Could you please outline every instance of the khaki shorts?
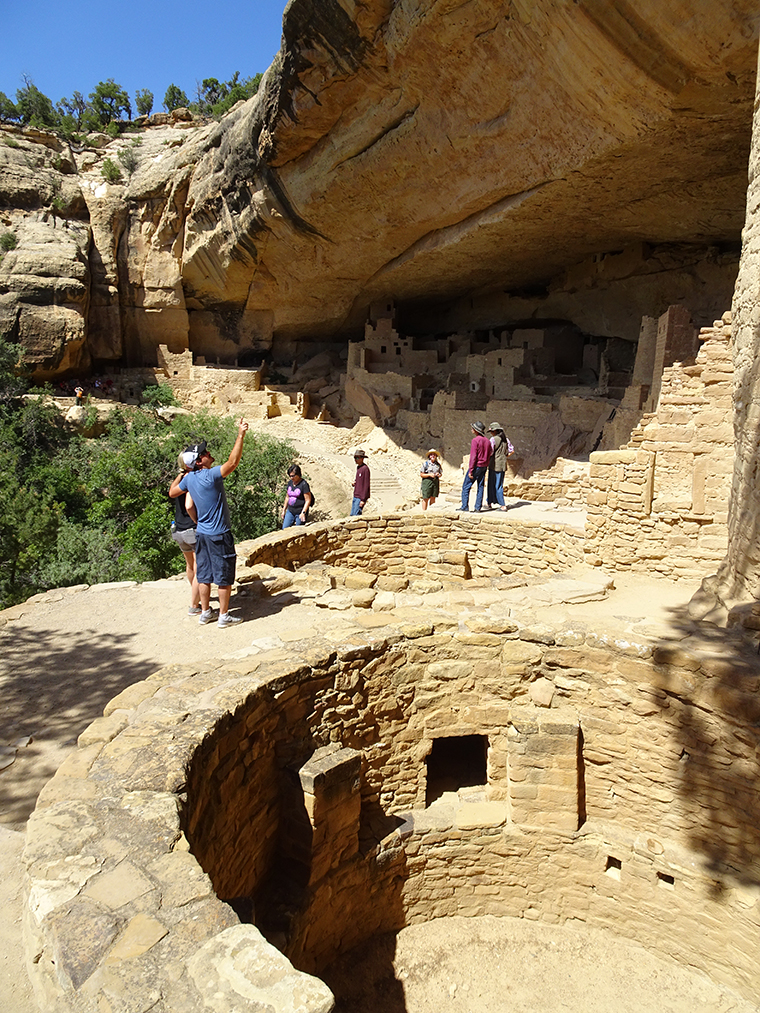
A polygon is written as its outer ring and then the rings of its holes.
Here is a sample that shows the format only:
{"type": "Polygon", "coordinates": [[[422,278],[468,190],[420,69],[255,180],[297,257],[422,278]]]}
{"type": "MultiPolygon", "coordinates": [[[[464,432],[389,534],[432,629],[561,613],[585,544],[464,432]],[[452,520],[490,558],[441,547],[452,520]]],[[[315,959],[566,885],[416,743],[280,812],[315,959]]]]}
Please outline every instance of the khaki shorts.
{"type": "Polygon", "coordinates": [[[178,530],[171,533],[172,539],[181,547],[183,551],[194,551],[196,543],[196,532],[194,528],[183,530],[178,530]]]}

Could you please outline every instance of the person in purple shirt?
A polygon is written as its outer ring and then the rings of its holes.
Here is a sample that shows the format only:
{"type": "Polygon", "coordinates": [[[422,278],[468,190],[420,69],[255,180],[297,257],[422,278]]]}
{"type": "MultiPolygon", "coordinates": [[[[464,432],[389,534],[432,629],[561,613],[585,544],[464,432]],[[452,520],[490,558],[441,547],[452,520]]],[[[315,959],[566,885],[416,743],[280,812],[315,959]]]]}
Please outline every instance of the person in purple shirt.
{"type": "Polygon", "coordinates": [[[482,507],[485,479],[492,450],[490,441],[485,434],[485,424],[480,421],[474,421],[471,426],[473,434],[468,469],[464,478],[460,511],[468,513],[470,492],[473,485],[477,486],[474,511],[479,512],[482,507]]]}
{"type": "Polygon", "coordinates": [[[197,511],[196,548],[196,575],[202,611],[198,621],[203,626],[214,619],[210,604],[211,583],[217,583],[219,604],[218,626],[223,628],[240,623],[240,618],[229,614],[231,587],[234,581],[236,556],[223,480],[237,468],[241,460],[244,440],[249,425],[241,418],[236,440],[228,460],[219,466],[214,466],[214,459],[203,442],[189,449],[186,453],[195,455],[192,470],[176,477],[169,491],[170,497],[175,498],[190,492],[197,511]]]}
{"type": "Polygon", "coordinates": [[[371,494],[370,491],[370,470],[365,461],[366,455],[363,449],[358,448],[354,454],[354,458],[357,468],[353,486],[353,496],[350,516],[356,516],[361,515],[364,507],[371,494]]]}

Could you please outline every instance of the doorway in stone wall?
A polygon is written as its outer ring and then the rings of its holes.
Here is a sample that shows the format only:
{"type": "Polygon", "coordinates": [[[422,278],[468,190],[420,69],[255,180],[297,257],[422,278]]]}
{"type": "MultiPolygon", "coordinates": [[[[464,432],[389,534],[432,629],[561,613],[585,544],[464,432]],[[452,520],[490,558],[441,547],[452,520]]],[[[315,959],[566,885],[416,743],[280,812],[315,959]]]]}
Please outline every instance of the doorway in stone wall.
{"type": "Polygon", "coordinates": [[[426,807],[447,792],[455,792],[464,787],[487,786],[487,769],[488,737],[484,735],[468,735],[442,737],[434,740],[432,748],[426,759],[426,807]]]}

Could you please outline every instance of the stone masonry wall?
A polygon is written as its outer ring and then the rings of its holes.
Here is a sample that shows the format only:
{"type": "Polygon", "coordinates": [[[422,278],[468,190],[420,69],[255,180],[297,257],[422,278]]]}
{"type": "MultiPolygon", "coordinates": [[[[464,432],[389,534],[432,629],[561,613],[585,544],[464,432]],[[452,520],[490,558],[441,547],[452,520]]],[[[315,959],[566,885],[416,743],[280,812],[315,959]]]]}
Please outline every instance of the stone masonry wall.
{"type": "Polygon", "coordinates": [[[248,565],[264,564],[291,569],[317,560],[329,565],[348,566],[387,578],[406,576],[436,578],[495,577],[516,572],[532,576],[583,561],[584,532],[559,524],[537,523],[507,525],[490,522],[487,518],[428,513],[349,518],[340,524],[315,524],[272,534],[256,540],[254,550],[245,558],[248,565]]]}
{"type": "Polygon", "coordinates": [[[592,453],[586,533],[586,558],[592,565],[661,573],[672,579],[697,579],[715,571],[728,549],[728,502],[734,454],[731,418],[733,369],[730,344],[731,314],[725,314],[722,320],[701,331],[702,346],[693,365],[676,364],[665,370],[657,413],[644,417],[624,449],[592,453]]]}
{"type": "Polygon", "coordinates": [[[755,789],[760,746],[757,660],[737,639],[680,635],[673,643],[634,642],[545,624],[527,627],[494,612],[466,619],[440,611],[429,621],[386,628],[379,637],[359,630],[327,649],[310,642],[200,670],[174,665],[125,690],[80,738],[78,748],[43,791],[28,827],[26,935],[35,987],[46,1008],[65,1013],[111,1009],[199,1012],[222,1001],[228,1013],[249,1009],[247,996],[274,1005],[270,987],[300,989],[305,1012],[330,1010],[325,987],[285,965],[253,925],[242,925],[221,898],[252,897],[256,924],[265,927],[281,900],[273,891],[283,860],[302,864],[301,892],[287,894],[286,917],[274,926],[287,953],[299,968],[313,971],[375,931],[448,914],[497,914],[560,922],[573,918],[614,930],[698,967],[753,997],[760,986],[756,941],[760,927],[760,806],[755,789]],[[461,792],[442,807],[425,808],[426,758],[437,738],[477,734],[488,738],[487,783],[476,798],[461,792]],[[300,782],[301,829],[294,819],[300,782]]]}

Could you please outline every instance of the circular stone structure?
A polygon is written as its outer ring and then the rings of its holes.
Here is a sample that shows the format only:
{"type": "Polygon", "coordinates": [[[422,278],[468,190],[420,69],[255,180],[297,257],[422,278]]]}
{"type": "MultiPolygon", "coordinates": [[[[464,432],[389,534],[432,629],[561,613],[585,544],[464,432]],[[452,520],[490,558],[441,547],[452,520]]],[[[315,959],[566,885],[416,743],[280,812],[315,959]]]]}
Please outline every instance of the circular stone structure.
{"type": "MultiPolygon", "coordinates": [[[[436,608],[373,632],[360,628],[331,645],[310,641],[208,667],[169,666],[113,698],[42,793],[28,827],[25,938],[33,982],[40,1005],[57,1013],[147,1010],[234,1013],[256,1005],[307,1013],[332,1009],[332,995],[316,975],[345,952],[381,933],[450,915],[515,917],[555,925],[572,921],[608,930],[702,971],[753,1001],[758,992],[759,864],[757,758],[760,744],[757,655],[724,631],[680,629],[671,641],[614,636],[550,622],[522,626],[498,600],[486,608],[436,608]]],[[[416,554],[439,553],[439,581],[462,584],[489,567],[515,567],[515,557],[500,557],[474,520],[444,519],[457,551],[422,523],[370,518],[267,537],[255,545],[246,577],[254,582],[260,562],[331,564],[331,582],[350,588],[361,574],[402,581],[416,554]],[[362,574],[350,568],[362,550],[362,574]]],[[[537,527],[504,536],[545,545],[530,566],[560,569],[563,533],[537,527]]]]}

